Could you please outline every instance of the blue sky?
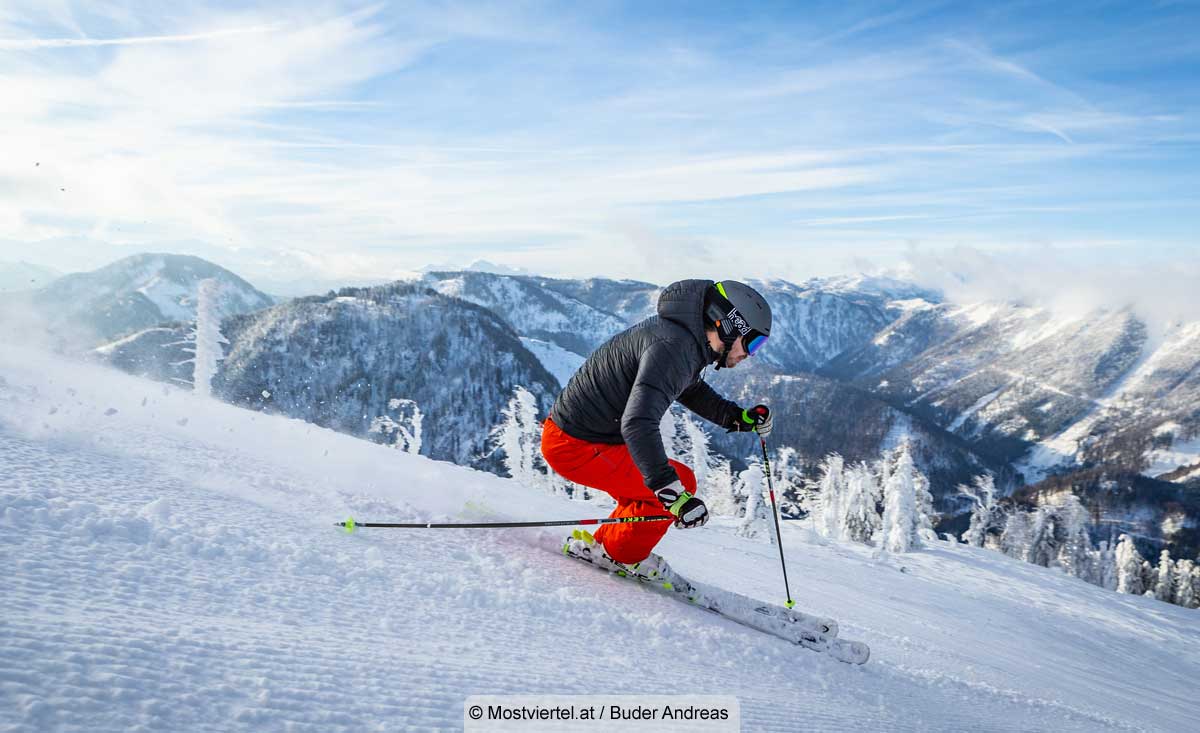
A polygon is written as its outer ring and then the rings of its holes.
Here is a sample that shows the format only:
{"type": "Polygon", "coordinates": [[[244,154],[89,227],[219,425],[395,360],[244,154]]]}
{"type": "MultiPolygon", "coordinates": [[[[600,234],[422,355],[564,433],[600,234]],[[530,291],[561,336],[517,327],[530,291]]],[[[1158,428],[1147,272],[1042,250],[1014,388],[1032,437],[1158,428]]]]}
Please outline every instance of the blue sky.
{"type": "Polygon", "coordinates": [[[0,260],[26,260],[73,271],[146,249],[197,253],[254,278],[386,279],[430,263],[464,263],[479,258],[552,275],[629,277],[664,282],[687,275],[807,278],[861,269],[928,270],[984,255],[999,266],[1035,269],[1050,256],[1066,268],[1155,267],[1196,261],[1200,247],[1200,6],[1195,2],[1059,3],[324,3],[170,4],[17,0],[0,7],[0,100],[0,260]]]}

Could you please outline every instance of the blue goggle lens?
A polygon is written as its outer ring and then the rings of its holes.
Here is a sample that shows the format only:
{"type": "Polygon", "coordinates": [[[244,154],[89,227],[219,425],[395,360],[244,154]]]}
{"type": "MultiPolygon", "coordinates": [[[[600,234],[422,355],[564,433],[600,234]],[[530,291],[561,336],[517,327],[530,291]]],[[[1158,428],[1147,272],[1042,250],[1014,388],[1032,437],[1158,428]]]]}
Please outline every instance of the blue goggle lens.
{"type": "Polygon", "coordinates": [[[763,335],[757,335],[744,344],[748,355],[754,355],[766,342],[768,337],[763,335]]]}

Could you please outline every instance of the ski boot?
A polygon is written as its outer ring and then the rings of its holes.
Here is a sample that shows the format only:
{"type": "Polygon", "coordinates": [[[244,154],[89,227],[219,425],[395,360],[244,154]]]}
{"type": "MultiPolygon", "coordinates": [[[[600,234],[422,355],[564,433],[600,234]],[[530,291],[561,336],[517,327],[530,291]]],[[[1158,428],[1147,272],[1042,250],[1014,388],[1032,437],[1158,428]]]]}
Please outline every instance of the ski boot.
{"type": "Polygon", "coordinates": [[[669,565],[661,556],[652,553],[646,558],[636,563],[628,564],[619,562],[610,557],[593,535],[585,530],[575,529],[564,545],[563,552],[596,565],[624,577],[630,577],[647,582],[664,583],[670,588],[668,580],[672,575],[669,565]]]}

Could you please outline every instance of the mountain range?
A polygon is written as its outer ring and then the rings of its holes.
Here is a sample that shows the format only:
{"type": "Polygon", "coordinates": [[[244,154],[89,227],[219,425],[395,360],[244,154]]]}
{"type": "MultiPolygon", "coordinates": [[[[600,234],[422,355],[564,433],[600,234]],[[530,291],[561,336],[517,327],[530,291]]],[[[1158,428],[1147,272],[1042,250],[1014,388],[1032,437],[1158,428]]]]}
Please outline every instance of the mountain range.
{"type": "Polygon", "coordinates": [[[59,272],[51,268],[25,262],[0,262],[0,294],[22,291],[33,290],[44,287],[62,275],[59,272]]]}
{"type": "MultiPolygon", "coordinates": [[[[987,470],[1013,501],[1032,502],[1065,486],[1085,496],[1109,535],[1127,531],[1177,554],[1196,554],[1200,496],[1200,323],[1145,323],[1134,310],[1119,305],[1065,318],[1049,310],[1015,302],[951,303],[932,290],[901,280],[858,276],[791,282],[779,280],[748,281],[772,303],[775,319],[770,345],[744,367],[707,375],[717,389],[740,402],[766,401],[779,407],[775,444],[796,448],[811,478],[824,455],[837,450],[849,461],[871,460],[904,438],[914,443],[917,464],[928,474],[945,529],[953,529],[967,506],[956,487],[987,470]]],[[[357,288],[277,304],[235,275],[195,258],[143,254],[86,274],[67,276],[28,297],[57,324],[82,322],[109,340],[93,354],[129,371],[186,382],[188,367],[180,345],[195,307],[189,286],[208,276],[221,278],[231,292],[222,329],[230,344],[213,386],[222,399],[306,419],[364,437],[392,398],[414,399],[429,418],[423,454],[492,469],[490,431],[516,385],[531,389],[543,413],[576,364],[608,337],[652,313],[661,286],[639,281],[573,280],[477,271],[430,271],[394,285],[357,288]]],[[[752,454],[743,440],[715,432],[711,444],[737,463],[752,454]]]]}
{"type": "Polygon", "coordinates": [[[193,320],[196,316],[197,289],[200,281],[214,279],[220,284],[217,310],[223,316],[253,311],[272,305],[275,301],[232,272],[198,257],[169,254],[141,254],[125,258],[94,271],[65,275],[40,288],[26,292],[5,294],[0,300],[0,309],[25,311],[29,320],[41,321],[40,325],[63,350],[75,350],[91,348],[144,329],[165,323],[193,320]]]}

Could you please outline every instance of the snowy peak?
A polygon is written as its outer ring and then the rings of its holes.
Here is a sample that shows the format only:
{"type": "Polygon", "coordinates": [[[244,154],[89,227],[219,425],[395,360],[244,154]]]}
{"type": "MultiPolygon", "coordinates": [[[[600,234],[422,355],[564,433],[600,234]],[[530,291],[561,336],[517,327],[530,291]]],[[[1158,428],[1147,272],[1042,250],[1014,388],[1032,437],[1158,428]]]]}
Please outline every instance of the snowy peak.
{"type": "Polygon", "coordinates": [[[1163,473],[1193,464],[1187,441],[1200,432],[1200,421],[1188,408],[1200,395],[1200,324],[1176,324],[1155,335],[1131,309],[1104,309],[1065,318],[1050,309],[1003,302],[981,302],[968,304],[945,303],[912,308],[882,329],[869,343],[838,355],[823,371],[839,379],[848,380],[1006,460],[1019,460],[1027,478],[1037,480],[1053,469],[1118,462],[1125,470],[1140,470],[1153,463],[1163,473]],[[1176,425],[1168,431],[1153,432],[1170,419],[1176,425]],[[1169,455],[1175,441],[1184,445],[1177,456],[1169,455]]]}
{"type": "Polygon", "coordinates": [[[74,333],[68,340],[74,346],[93,346],[159,324],[191,320],[195,318],[199,283],[213,278],[220,285],[216,309],[223,316],[247,312],[270,306],[273,300],[230,271],[197,257],[167,254],[141,254],[125,258],[92,272],[67,275],[29,295],[29,304],[48,321],[50,331],[74,333]]]}
{"type": "MultiPolygon", "coordinates": [[[[639,281],[602,279],[568,280],[477,272],[428,272],[423,280],[442,293],[459,297],[492,309],[509,323],[521,336],[550,342],[583,357],[610,336],[655,313],[660,286],[639,281]]],[[[880,278],[813,279],[800,286],[783,280],[746,280],[771,302],[775,322],[771,346],[763,352],[762,360],[789,371],[817,370],[839,354],[867,343],[879,330],[909,311],[932,307],[939,296],[916,285],[880,278]]]]}
{"type": "Polygon", "coordinates": [[[879,278],[858,276],[837,278],[813,278],[800,285],[777,279],[745,281],[761,292],[771,305],[774,320],[770,345],[762,353],[762,360],[789,372],[803,372],[824,370],[841,355],[855,352],[867,346],[879,333],[910,312],[932,309],[938,301],[937,294],[913,284],[879,278]]]}
{"type": "Polygon", "coordinates": [[[61,273],[51,268],[24,262],[0,262],[0,294],[40,289],[46,286],[59,277],[61,273]]]}
{"type": "Polygon", "coordinates": [[[389,436],[372,430],[383,417],[395,421],[397,404],[415,405],[434,427],[421,443],[421,454],[463,465],[485,465],[489,437],[516,385],[532,392],[543,415],[558,391],[558,383],[502,320],[489,310],[413,283],[397,283],[386,286],[344,289],[334,295],[303,298],[225,321],[224,334],[231,344],[212,386],[219,396],[232,403],[302,419],[349,434],[386,442],[389,436]]]}
{"type": "Polygon", "coordinates": [[[887,301],[896,301],[917,300],[932,303],[937,303],[943,300],[941,293],[935,290],[921,286],[916,283],[891,277],[857,274],[822,278],[812,278],[806,281],[802,287],[807,290],[854,295],[871,295],[887,301]]]}
{"type": "MultiPolygon", "coordinates": [[[[581,355],[588,354],[612,335],[631,325],[632,321],[611,311],[600,308],[576,298],[575,294],[586,295],[591,302],[597,302],[598,281],[591,281],[591,286],[577,288],[564,281],[480,272],[429,272],[422,281],[442,294],[459,298],[487,308],[494,312],[521,336],[550,342],[568,351],[581,355]]],[[[653,286],[639,284],[633,288],[624,288],[624,303],[643,301],[635,294],[639,287],[653,290],[653,286]]]]}

